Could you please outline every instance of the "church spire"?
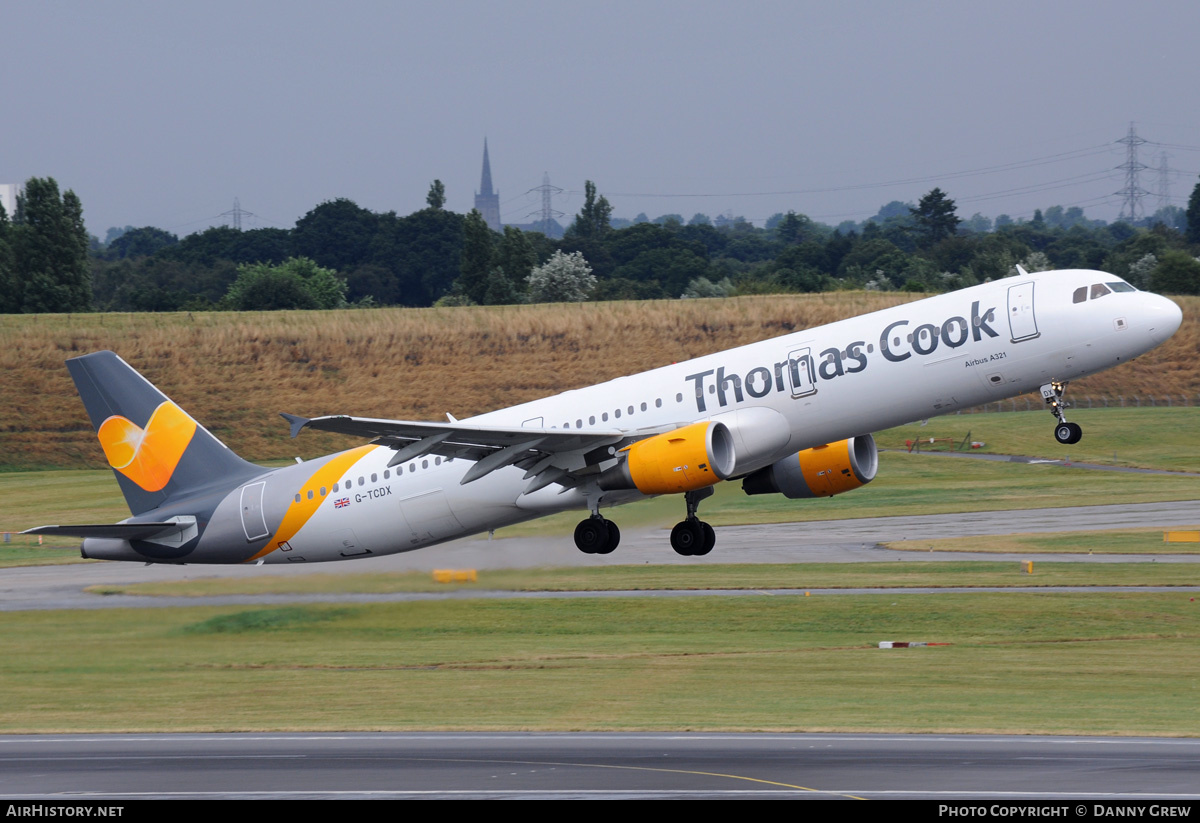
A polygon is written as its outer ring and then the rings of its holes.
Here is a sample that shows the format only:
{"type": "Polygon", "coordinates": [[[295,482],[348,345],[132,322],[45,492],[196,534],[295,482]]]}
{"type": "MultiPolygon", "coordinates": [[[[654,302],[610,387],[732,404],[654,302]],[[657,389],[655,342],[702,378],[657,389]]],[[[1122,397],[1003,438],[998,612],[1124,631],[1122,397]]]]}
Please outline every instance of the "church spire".
{"type": "Polygon", "coordinates": [[[483,153],[483,159],[481,183],[479,194],[483,196],[490,196],[493,194],[490,164],[488,150],[487,140],[485,136],[485,141],[483,153]]]}
{"type": "Polygon", "coordinates": [[[475,207],[481,214],[486,224],[494,231],[502,231],[500,215],[499,193],[493,189],[487,140],[485,136],[482,172],[480,190],[475,197],[475,207]]]}

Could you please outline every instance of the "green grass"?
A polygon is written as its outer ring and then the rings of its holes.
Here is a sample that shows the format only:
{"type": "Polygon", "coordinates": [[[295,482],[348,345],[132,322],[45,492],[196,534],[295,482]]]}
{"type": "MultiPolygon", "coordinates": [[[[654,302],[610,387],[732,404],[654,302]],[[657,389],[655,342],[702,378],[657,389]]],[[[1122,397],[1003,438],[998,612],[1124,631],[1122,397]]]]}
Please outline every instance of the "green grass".
{"type": "Polygon", "coordinates": [[[476,583],[444,584],[434,582],[428,573],[408,573],[272,575],[237,578],[205,578],[181,581],[94,586],[89,590],[99,594],[131,594],[149,596],[209,596],[251,594],[380,593],[500,590],[521,591],[758,590],[887,587],[1072,586],[1200,586],[1200,564],[1175,565],[1144,563],[1089,564],[1050,562],[1036,564],[1034,575],[1025,573],[1018,562],[923,561],[917,556],[913,560],[863,563],[666,565],[483,570],[476,583]]]}
{"type": "MultiPolygon", "coordinates": [[[[1152,408],[1068,409],[1068,420],[1082,424],[1085,436],[1079,443],[1068,446],[1057,443],[1053,436],[1054,419],[1048,411],[952,415],[930,419],[923,427],[920,422],[876,433],[876,439],[881,449],[904,449],[907,440],[950,437],[956,445],[966,438],[986,443],[980,451],[997,454],[1012,454],[1054,459],[1069,457],[1072,461],[1179,471],[1200,472],[1200,408],[1176,406],[1152,408]]],[[[936,444],[935,449],[944,450],[945,444],[936,444]]]]}
{"type": "Polygon", "coordinates": [[[750,730],[972,732],[1200,735],[1200,607],[1185,594],[985,594],[489,601],[450,601],[327,607],[110,610],[80,618],[80,612],[20,612],[1,615],[0,728],[3,732],[447,729],[750,730]],[[880,640],[932,641],[949,646],[887,651],[875,648],[880,640]]]}
{"type": "Polygon", "coordinates": [[[1200,543],[1165,543],[1163,529],[1140,529],[1054,534],[1016,534],[910,541],[895,541],[882,544],[891,549],[918,552],[928,551],[949,552],[1032,553],[1089,554],[1192,555],[1200,553],[1200,543]]]}

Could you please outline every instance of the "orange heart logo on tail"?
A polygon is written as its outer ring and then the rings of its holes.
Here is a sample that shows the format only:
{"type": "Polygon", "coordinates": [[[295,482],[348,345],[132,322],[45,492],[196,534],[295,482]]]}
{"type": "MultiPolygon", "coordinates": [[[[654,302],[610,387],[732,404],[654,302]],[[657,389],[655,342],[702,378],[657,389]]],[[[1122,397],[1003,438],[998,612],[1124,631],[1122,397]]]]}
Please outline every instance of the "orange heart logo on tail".
{"type": "Polygon", "coordinates": [[[110,465],[147,492],[160,491],[169,481],[196,430],[197,423],[172,402],[168,400],[156,408],[144,429],[123,416],[115,415],[106,419],[99,428],[98,437],[110,465]]]}

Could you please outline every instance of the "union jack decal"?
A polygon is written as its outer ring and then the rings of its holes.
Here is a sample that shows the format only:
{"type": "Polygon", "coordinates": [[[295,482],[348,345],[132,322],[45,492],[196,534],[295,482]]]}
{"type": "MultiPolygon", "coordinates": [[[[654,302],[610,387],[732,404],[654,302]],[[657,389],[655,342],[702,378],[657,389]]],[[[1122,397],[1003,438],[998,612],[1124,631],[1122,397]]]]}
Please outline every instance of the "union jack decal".
{"type": "Polygon", "coordinates": [[[335,501],[335,508],[341,508],[348,507],[350,503],[349,498],[343,498],[335,501]]]}

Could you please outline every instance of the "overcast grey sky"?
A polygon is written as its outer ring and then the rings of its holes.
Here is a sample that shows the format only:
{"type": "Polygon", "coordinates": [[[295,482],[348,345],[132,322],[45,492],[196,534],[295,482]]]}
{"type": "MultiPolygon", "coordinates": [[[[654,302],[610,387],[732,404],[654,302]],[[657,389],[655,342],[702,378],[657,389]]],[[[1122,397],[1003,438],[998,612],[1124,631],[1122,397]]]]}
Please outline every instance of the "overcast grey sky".
{"type": "MultiPolygon", "coordinates": [[[[937,184],[958,201],[960,214],[1029,216],[1037,206],[1082,205],[1090,217],[1116,218],[1124,148],[1115,143],[1135,120],[1140,135],[1169,147],[1172,203],[1183,206],[1200,172],[1200,2],[1162,2],[727,2],[342,2],[45,2],[0,0],[0,183],[50,175],[81,196],[89,231],[103,237],[108,226],[155,225],[183,235],[219,222],[235,199],[256,216],[243,225],[287,227],[327,198],[347,197],[372,210],[405,214],[422,207],[431,180],[444,180],[450,209],[471,208],[486,135],[505,222],[525,222],[541,202],[527,193],[546,173],[564,191],[554,206],[570,215],[578,211],[586,178],[613,202],[615,216],[733,212],[758,222],[790,208],[829,223],[868,217],[890,199],[914,201],[937,184]]],[[[1146,145],[1138,159],[1157,169],[1159,146],[1146,145]]],[[[1157,193],[1157,173],[1143,172],[1141,186],[1157,193]]]]}

